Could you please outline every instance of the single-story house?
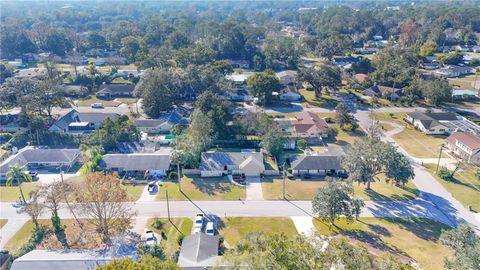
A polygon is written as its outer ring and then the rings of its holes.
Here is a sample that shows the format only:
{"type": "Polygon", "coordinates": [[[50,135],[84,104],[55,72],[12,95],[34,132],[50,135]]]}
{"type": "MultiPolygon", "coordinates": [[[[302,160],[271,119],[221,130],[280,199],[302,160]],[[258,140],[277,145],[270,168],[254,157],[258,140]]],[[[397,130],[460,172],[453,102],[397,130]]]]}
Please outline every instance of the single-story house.
{"type": "Polygon", "coordinates": [[[472,134],[463,132],[456,132],[449,136],[446,140],[446,146],[455,156],[459,157],[466,162],[471,164],[480,165],[480,138],[472,134]]]}
{"type": "Polygon", "coordinates": [[[323,176],[328,175],[345,175],[345,170],[341,167],[340,157],[345,154],[343,150],[339,147],[330,147],[324,152],[315,154],[307,155],[298,155],[294,156],[290,159],[291,169],[293,175],[301,176],[306,174],[323,176]]]}
{"type": "Polygon", "coordinates": [[[343,67],[351,65],[355,63],[357,63],[363,58],[359,57],[334,57],[332,61],[333,63],[334,64],[338,66],[343,67]]]}
{"type": "Polygon", "coordinates": [[[467,89],[453,89],[452,92],[452,96],[453,98],[468,99],[475,99],[480,98],[480,94],[479,91],[475,91],[467,89]]]}
{"type": "Polygon", "coordinates": [[[365,90],[364,93],[366,96],[377,97],[382,97],[391,100],[397,100],[402,94],[402,90],[398,88],[389,87],[385,86],[375,85],[365,90]]]}
{"type": "Polygon", "coordinates": [[[15,154],[9,157],[0,164],[0,180],[6,179],[6,175],[10,168],[15,165],[18,165],[23,167],[35,169],[46,168],[71,167],[76,163],[81,153],[80,149],[69,149],[65,148],[59,149],[55,149],[43,147],[36,147],[28,146],[21,149],[15,154]]]}
{"type": "Polygon", "coordinates": [[[289,101],[298,101],[302,99],[302,96],[299,94],[295,92],[288,90],[287,91],[279,95],[280,100],[289,101]]]}
{"type": "Polygon", "coordinates": [[[417,111],[406,114],[405,120],[424,133],[430,135],[438,135],[449,134],[457,131],[459,129],[449,123],[460,119],[453,113],[445,112],[426,112],[417,111]]]}
{"type": "Polygon", "coordinates": [[[56,250],[33,250],[18,258],[12,263],[11,270],[54,270],[89,270],[96,269],[97,266],[103,265],[108,263],[114,259],[127,258],[136,259],[136,250],[131,247],[129,249],[123,248],[122,252],[117,252],[113,254],[111,252],[102,250],[101,251],[89,250],[72,250],[68,249],[56,250]]]}
{"type": "Polygon", "coordinates": [[[233,68],[237,68],[248,69],[250,66],[250,64],[248,60],[236,60],[228,59],[226,60],[232,67],[233,68]]]}
{"type": "Polygon", "coordinates": [[[157,119],[139,119],[135,120],[135,124],[138,129],[143,132],[150,134],[170,134],[172,129],[176,125],[181,125],[185,126],[188,125],[188,120],[181,115],[177,111],[172,111],[162,115],[157,119]]]}
{"type": "Polygon", "coordinates": [[[285,86],[293,84],[295,82],[297,74],[297,72],[292,70],[287,70],[285,71],[277,72],[275,75],[279,80],[281,84],[285,86]]]}
{"type": "Polygon", "coordinates": [[[356,52],[357,54],[370,55],[376,54],[378,51],[378,49],[376,48],[364,48],[356,50],[356,52]]]}
{"type": "Polygon", "coordinates": [[[441,68],[443,66],[440,63],[436,62],[423,62],[419,64],[420,68],[427,70],[433,70],[441,68]]]}
{"type": "Polygon", "coordinates": [[[436,74],[443,77],[449,78],[453,78],[476,73],[475,72],[475,69],[471,67],[465,66],[450,65],[443,68],[441,68],[435,71],[436,74]]]}
{"type": "Polygon", "coordinates": [[[469,52],[471,51],[471,47],[470,47],[467,45],[457,45],[456,47],[455,45],[455,50],[458,51],[465,52],[469,52]]]}
{"type": "Polygon", "coordinates": [[[20,110],[14,110],[16,111],[12,111],[5,113],[0,113],[0,132],[10,132],[23,131],[28,129],[28,127],[27,126],[20,123],[20,110]]]}
{"type": "Polygon", "coordinates": [[[104,98],[109,99],[119,97],[132,97],[135,86],[136,85],[130,84],[104,84],[99,87],[99,91],[95,94],[99,98],[104,98]]]}
{"type": "Polygon", "coordinates": [[[101,127],[103,121],[108,118],[115,121],[121,116],[115,113],[105,113],[95,112],[81,113],[74,109],[73,109],[66,114],[62,116],[56,121],[52,125],[48,130],[51,132],[64,132],[80,134],[87,133],[91,132],[100,127],[101,127]]]}
{"type": "Polygon", "coordinates": [[[221,260],[222,258],[219,254],[219,236],[217,235],[213,236],[202,233],[198,233],[184,237],[182,242],[178,259],[178,264],[182,269],[191,270],[212,269],[215,267],[221,266],[221,260]]]}
{"type": "Polygon", "coordinates": [[[230,74],[225,76],[227,80],[229,80],[233,82],[237,90],[246,90],[247,88],[247,78],[256,73],[254,72],[242,72],[244,73],[236,74],[238,73],[230,74]]]}
{"type": "Polygon", "coordinates": [[[171,154],[167,152],[163,152],[159,153],[140,153],[118,154],[107,154],[103,156],[103,164],[106,169],[113,171],[121,172],[138,173],[148,173],[151,175],[156,175],[161,176],[166,175],[166,173],[170,167],[171,158],[171,154]]]}
{"type": "Polygon", "coordinates": [[[200,169],[202,177],[218,177],[224,175],[236,175],[255,176],[259,176],[266,170],[263,161],[263,152],[205,152],[201,154],[201,160],[200,169]]]}

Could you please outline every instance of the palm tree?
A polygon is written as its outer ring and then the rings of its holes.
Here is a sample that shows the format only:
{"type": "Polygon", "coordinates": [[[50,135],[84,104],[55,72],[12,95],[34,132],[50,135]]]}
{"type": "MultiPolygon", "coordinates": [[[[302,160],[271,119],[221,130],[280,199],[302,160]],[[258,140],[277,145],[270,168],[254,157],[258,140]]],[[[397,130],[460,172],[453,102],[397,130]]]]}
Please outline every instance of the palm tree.
{"type": "Polygon", "coordinates": [[[21,185],[24,182],[30,182],[32,181],[32,177],[27,173],[26,173],[22,167],[18,165],[13,165],[15,166],[10,167],[10,169],[7,173],[7,178],[6,185],[11,187],[14,182],[16,182],[17,183],[24,203],[26,203],[26,202],[21,185]]]}

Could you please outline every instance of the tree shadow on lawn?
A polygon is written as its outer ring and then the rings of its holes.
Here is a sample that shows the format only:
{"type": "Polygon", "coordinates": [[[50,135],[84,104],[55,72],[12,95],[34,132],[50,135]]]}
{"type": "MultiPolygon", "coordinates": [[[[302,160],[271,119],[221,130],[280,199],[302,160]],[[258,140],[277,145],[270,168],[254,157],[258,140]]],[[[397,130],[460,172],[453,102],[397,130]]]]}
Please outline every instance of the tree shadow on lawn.
{"type": "MultiPolygon", "coordinates": [[[[377,231],[381,232],[379,233],[360,230],[342,231],[341,234],[355,240],[365,243],[374,248],[379,250],[388,252],[397,255],[406,255],[405,252],[390,244],[383,241],[381,238],[382,233],[390,234],[388,230],[381,226],[377,225],[373,225],[377,231]]],[[[370,229],[372,225],[367,224],[370,229]]]]}
{"type": "Polygon", "coordinates": [[[231,192],[232,190],[230,184],[232,184],[225,179],[216,179],[218,178],[208,180],[196,178],[192,180],[193,185],[201,192],[212,196],[217,194],[220,193],[224,193],[231,192]]]}
{"type": "Polygon", "coordinates": [[[451,227],[428,219],[420,218],[386,218],[383,220],[399,225],[403,229],[408,231],[414,234],[418,237],[424,240],[436,242],[439,238],[442,230],[452,229],[451,227]]]}
{"type": "Polygon", "coordinates": [[[371,200],[376,201],[384,201],[399,200],[397,201],[406,200],[412,200],[416,198],[419,194],[419,190],[403,185],[398,185],[392,184],[393,187],[396,187],[416,195],[413,196],[409,194],[404,194],[400,195],[396,194],[392,194],[391,196],[386,196],[382,194],[379,193],[373,189],[369,189],[369,190],[365,189],[365,193],[369,196],[371,200]]]}

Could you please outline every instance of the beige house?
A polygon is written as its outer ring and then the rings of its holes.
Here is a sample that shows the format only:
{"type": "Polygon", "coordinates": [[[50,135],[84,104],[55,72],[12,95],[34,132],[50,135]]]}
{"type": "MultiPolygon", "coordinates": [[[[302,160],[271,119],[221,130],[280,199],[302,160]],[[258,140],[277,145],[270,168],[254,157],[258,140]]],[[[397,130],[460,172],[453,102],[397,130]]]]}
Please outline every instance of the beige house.
{"type": "Polygon", "coordinates": [[[295,117],[287,119],[276,119],[281,129],[288,137],[293,138],[316,139],[324,138],[328,137],[328,125],[324,119],[320,118],[317,114],[310,112],[304,112],[296,113],[295,117]]]}
{"type": "Polygon", "coordinates": [[[456,132],[448,137],[446,140],[446,144],[451,153],[456,156],[460,158],[466,162],[471,164],[480,165],[480,138],[469,133],[461,132],[456,132]]]}

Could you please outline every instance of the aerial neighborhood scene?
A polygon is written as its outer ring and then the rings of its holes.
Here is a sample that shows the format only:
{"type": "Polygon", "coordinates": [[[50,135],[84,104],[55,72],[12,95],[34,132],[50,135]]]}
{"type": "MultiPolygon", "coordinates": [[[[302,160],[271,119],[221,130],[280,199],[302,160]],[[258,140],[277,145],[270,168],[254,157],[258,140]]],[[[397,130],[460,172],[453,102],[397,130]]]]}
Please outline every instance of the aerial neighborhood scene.
{"type": "Polygon", "coordinates": [[[0,269],[25,270],[275,269],[480,270],[480,0],[394,0],[188,1],[0,0],[0,269]]]}

